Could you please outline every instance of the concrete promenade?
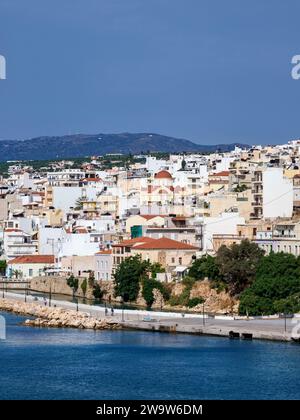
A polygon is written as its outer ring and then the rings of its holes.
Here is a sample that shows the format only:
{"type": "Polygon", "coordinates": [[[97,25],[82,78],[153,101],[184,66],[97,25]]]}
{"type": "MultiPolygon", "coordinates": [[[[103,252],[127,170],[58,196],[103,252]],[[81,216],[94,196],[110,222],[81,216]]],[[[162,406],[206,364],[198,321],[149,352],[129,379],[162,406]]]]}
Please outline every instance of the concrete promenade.
{"type": "MultiPolygon", "coordinates": [[[[289,318],[285,319],[281,318],[274,318],[262,319],[258,318],[242,319],[235,319],[231,317],[222,316],[210,317],[206,315],[198,314],[185,314],[184,318],[181,313],[170,312],[158,312],[142,310],[118,309],[114,309],[114,316],[109,309],[106,316],[104,307],[82,304],[78,304],[78,310],[84,312],[88,313],[98,319],[104,318],[117,320],[121,322],[125,328],[175,333],[185,333],[201,335],[209,335],[245,339],[261,339],[283,341],[292,341],[292,337],[298,340],[300,331],[300,317],[289,318]]],[[[65,301],[52,299],[50,305],[67,309],[77,309],[77,304],[65,301]]],[[[21,294],[6,292],[4,298],[24,301],[25,297],[21,294]]],[[[34,297],[29,295],[26,298],[28,303],[34,301],[34,297]]],[[[41,305],[45,304],[43,298],[38,298],[41,305]]],[[[48,298],[45,303],[49,304],[48,298]]]]}

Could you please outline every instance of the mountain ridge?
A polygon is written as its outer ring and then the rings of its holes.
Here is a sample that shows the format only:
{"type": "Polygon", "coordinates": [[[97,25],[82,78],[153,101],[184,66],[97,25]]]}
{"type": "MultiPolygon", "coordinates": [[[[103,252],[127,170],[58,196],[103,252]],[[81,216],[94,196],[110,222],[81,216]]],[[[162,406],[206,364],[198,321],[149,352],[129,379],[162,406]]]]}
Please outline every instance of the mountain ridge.
{"type": "Polygon", "coordinates": [[[98,134],[74,134],[59,136],[41,136],[28,139],[14,140],[0,140],[0,161],[15,160],[36,160],[59,159],[74,157],[81,157],[95,155],[103,155],[111,153],[134,154],[152,152],[177,153],[182,152],[209,152],[220,151],[224,152],[233,150],[235,146],[246,147],[249,146],[239,143],[208,145],[203,145],[195,143],[189,140],[152,133],[129,133],[107,134],[100,133],[98,134]]]}

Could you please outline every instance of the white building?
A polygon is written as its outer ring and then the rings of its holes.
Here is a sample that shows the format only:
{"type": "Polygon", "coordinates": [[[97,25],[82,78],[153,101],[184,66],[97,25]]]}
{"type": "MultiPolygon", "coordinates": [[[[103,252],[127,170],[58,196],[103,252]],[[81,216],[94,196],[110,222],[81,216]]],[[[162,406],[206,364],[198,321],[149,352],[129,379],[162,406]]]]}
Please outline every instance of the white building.
{"type": "Polygon", "coordinates": [[[202,233],[203,237],[202,241],[203,251],[214,251],[213,244],[213,235],[221,234],[225,234],[236,235],[237,229],[237,225],[245,224],[245,219],[242,217],[240,217],[238,212],[227,212],[222,214],[218,217],[203,217],[203,228],[202,233]]]}
{"type": "Polygon", "coordinates": [[[263,218],[273,218],[282,217],[291,218],[293,211],[293,180],[283,177],[283,168],[268,168],[262,172],[263,194],[263,218]]]}

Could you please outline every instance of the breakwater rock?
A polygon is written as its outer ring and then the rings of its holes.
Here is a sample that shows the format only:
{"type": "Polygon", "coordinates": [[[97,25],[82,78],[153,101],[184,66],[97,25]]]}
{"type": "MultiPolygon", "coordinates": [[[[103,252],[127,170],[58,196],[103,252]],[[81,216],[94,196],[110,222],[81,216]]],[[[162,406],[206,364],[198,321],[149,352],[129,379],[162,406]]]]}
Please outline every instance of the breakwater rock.
{"type": "Polygon", "coordinates": [[[22,315],[28,315],[34,317],[33,319],[27,319],[23,325],[41,327],[54,327],[58,328],[63,327],[100,330],[109,329],[120,329],[123,327],[117,322],[109,319],[101,318],[103,319],[98,319],[85,312],[78,311],[55,307],[48,307],[35,303],[22,302],[8,299],[0,299],[0,310],[11,312],[22,315]]]}

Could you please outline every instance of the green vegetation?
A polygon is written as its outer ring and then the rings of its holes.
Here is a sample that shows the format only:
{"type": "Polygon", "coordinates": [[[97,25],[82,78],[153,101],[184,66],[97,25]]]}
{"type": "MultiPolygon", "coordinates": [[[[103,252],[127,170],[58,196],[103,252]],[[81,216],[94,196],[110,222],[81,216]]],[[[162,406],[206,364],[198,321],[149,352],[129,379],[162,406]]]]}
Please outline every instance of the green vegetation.
{"type": "Polygon", "coordinates": [[[0,275],[5,275],[7,266],[6,260],[0,260],[0,275]]]}
{"type": "Polygon", "coordinates": [[[243,192],[247,190],[248,189],[246,185],[244,184],[240,184],[242,185],[238,185],[232,190],[235,192],[243,192]]]}
{"type": "Polygon", "coordinates": [[[87,200],[87,198],[85,197],[81,197],[77,199],[75,203],[75,210],[81,210],[83,207],[83,202],[87,200]]]}
{"type": "Polygon", "coordinates": [[[85,297],[87,290],[87,279],[85,278],[82,282],[80,287],[81,287],[84,297],[85,297]]]}
{"type": "Polygon", "coordinates": [[[271,253],[270,255],[263,258],[257,266],[257,271],[255,280],[252,285],[241,294],[239,312],[242,314],[256,315],[282,313],[294,313],[300,311],[300,258],[289,254],[281,253],[271,253]]]}
{"type": "Polygon", "coordinates": [[[254,281],[257,267],[264,255],[264,251],[259,248],[258,245],[248,240],[244,240],[239,244],[234,244],[229,247],[223,246],[220,247],[217,253],[216,259],[216,263],[219,268],[222,280],[228,285],[228,290],[231,295],[235,295],[240,293],[254,281]]]}
{"type": "Polygon", "coordinates": [[[93,287],[93,295],[95,299],[100,299],[98,300],[102,299],[103,295],[103,292],[99,284],[97,283],[95,283],[93,287]]]}
{"type": "Polygon", "coordinates": [[[149,262],[143,261],[139,255],[126,258],[118,267],[114,275],[115,285],[115,296],[121,296],[124,301],[133,301],[137,299],[140,288],[140,283],[147,274],[149,270],[149,262]]]}
{"type": "Polygon", "coordinates": [[[210,279],[211,280],[217,280],[221,278],[220,270],[215,258],[209,255],[205,255],[198,259],[194,260],[194,261],[189,271],[189,276],[190,276],[198,280],[202,280],[206,278],[210,279]]]}
{"type": "Polygon", "coordinates": [[[148,307],[151,307],[154,301],[154,299],[153,290],[156,289],[160,291],[164,300],[166,301],[169,300],[170,296],[168,289],[163,284],[156,280],[152,278],[150,279],[148,278],[144,278],[142,282],[142,295],[145,300],[148,307]]]}
{"type": "Polygon", "coordinates": [[[177,296],[172,296],[169,301],[170,306],[186,306],[191,307],[195,306],[199,303],[196,303],[196,305],[192,304],[195,302],[194,299],[190,299],[190,295],[193,285],[194,285],[196,280],[193,277],[187,276],[182,280],[182,283],[185,287],[181,294],[177,296]]]}
{"type": "Polygon", "coordinates": [[[205,302],[205,299],[201,297],[196,297],[189,299],[189,300],[187,304],[188,307],[191,308],[195,307],[196,306],[205,302]]]}
{"type": "Polygon", "coordinates": [[[124,302],[131,301],[135,301],[137,298],[142,285],[142,294],[148,306],[151,307],[154,301],[153,290],[158,289],[162,294],[164,300],[169,300],[169,294],[167,288],[161,283],[155,280],[156,274],[164,271],[163,267],[158,263],[151,264],[149,261],[142,260],[140,255],[126,258],[118,267],[114,275],[115,283],[115,296],[121,296],[124,302]]]}
{"type": "Polygon", "coordinates": [[[78,278],[77,278],[72,275],[67,278],[67,285],[71,288],[73,292],[73,295],[74,297],[77,291],[79,286],[79,282],[78,278]]]}

